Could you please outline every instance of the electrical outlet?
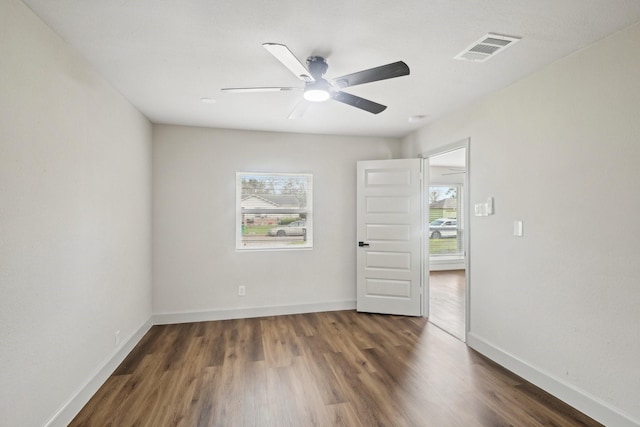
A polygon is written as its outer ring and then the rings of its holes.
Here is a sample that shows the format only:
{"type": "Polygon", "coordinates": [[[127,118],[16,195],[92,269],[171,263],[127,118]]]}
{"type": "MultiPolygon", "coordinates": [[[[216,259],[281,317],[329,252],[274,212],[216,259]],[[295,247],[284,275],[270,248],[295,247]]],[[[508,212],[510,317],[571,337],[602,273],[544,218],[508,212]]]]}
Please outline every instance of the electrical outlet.
{"type": "Polygon", "coordinates": [[[238,288],[238,295],[241,296],[245,296],[246,294],[246,289],[244,285],[240,285],[238,288]]]}
{"type": "Polygon", "coordinates": [[[115,333],[115,345],[117,348],[120,344],[120,332],[118,329],[115,333]]]}

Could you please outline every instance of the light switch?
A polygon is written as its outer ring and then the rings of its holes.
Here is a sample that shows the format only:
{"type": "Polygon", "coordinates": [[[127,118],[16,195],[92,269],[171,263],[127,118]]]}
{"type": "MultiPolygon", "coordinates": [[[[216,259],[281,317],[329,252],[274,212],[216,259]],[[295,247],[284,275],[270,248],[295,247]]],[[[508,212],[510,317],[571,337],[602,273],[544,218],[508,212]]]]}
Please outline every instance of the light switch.
{"type": "Polygon", "coordinates": [[[474,205],[475,215],[476,216],[487,216],[486,204],[484,203],[477,203],[474,205]]]}
{"type": "Polygon", "coordinates": [[[522,237],[523,235],[523,222],[519,220],[515,220],[513,224],[513,232],[514,236],[522,237]]]}
{"type": "Polygon", "coordinates": [[[486,214],[489,215],[493,215],[494,213],[494,201],[493,197],[488,197],[486,203],[486,214]]]}

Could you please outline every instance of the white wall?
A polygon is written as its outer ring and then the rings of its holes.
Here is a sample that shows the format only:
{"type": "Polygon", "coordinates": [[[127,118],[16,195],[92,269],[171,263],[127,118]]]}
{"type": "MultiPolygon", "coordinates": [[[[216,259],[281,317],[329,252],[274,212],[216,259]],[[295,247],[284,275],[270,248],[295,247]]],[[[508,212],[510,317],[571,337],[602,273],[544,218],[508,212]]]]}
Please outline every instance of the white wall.
{"type": "Polygon", "coordinates": [[[552,65],[470,107],[443,118],[404,139],[404,155],[414,155],[470,136],[470,187],[472,204],[495,196],[495,216],[471,218],[470,344],[610,426],[640,425],[640,264],[638,260],[640,184],[640,23],[552,65]],[[524,238],[513,237],[513,220],[524,220],[524,238]]]}
{"type": "Polygon", "coordinates": [[[90,67],[19,0],[2,0],[0,4],[0,426],[41,426],[71,399],[115,352],[115,331],[119,329],[123,342],[147,322],[151,314],[150,255],[151,127],[148,121],[92,71],[90,67]]]}
{"type": "Polygon", "coordinates": [[[394,158],[399,154],[400,142],[394,139],[344,137],[223,130],[154,125],[153,168],[153,309],[158,322],[232,317],[355,306],[356,217],[356,161],[394,158]],[[314,209],[313,215],[314,250],[238,253],[235,248],[236,171],[291,172],[313,173],[314,209]],[[246,285],[247,296],[243,297],[237,295],[238,285],[246,285]],[[201,312],[197,315],[166,316],[170,314],[201,312]]]}

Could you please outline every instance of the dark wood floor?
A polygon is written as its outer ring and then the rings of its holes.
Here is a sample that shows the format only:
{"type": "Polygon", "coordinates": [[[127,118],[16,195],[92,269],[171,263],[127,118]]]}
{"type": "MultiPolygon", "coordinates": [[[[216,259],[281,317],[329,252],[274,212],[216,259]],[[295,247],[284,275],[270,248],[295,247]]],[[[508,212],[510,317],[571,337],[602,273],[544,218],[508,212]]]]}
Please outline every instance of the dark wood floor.
{"type": "Polygon", "coordinates": [[[429,275],[429,320],[437,326],[461,340],[464,340],[465,322],[465,291],[466,287],[465,276],[465,270],[447,270],[443,271],[431,271],[429,275]]]}
{"type": "Polygon", "coordinates": [[[154,326],[72,422],[71,426],[261,426],[432,426],[437,427],[460,426],[596,426],[600,425],[472,351],[461,342],[421,318],[364,314],[348,311],[160,326],[154,326]]]}

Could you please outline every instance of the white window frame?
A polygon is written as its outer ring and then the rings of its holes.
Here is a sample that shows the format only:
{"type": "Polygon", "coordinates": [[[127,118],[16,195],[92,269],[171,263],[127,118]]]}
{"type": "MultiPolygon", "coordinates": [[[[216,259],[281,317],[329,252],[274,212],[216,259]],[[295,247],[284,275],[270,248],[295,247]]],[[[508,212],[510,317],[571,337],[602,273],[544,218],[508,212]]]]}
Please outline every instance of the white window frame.
{"type": "MultiPolygon", "coordinates": [[[[250,251],[274,251],[309,250],[313,248],[313,175],[309,173],[283,173],[261,172],[236,172],[236,250],[241,252],[250,251]],[[269,180],[282,182],[288,179],[305,180],[305,194],[306,206],[300,207],[283,207],[275,206],[243,207],[243,201],[248,194],[243,193],[242,183],[245,178],[269,180]],[[248,227],[245,216],[250,214],[253,218],[266,217],[272,219],[297,214],[305,214],[305,220],[304,235],[286,236],[280,236],[258,235],[256,239],[252,241],[245,238],[243,226],[248,227]]],[[[287,226],[276,224],[269,228],[282,228],[287,226]]],[[[275,196],[282,195],[285,193],[276,193],[275,196]]],[[[264,195],[266,199],[270,195],[264,195]]],[[[281,191],[276,188],[276,192],[281,191]]]]}

